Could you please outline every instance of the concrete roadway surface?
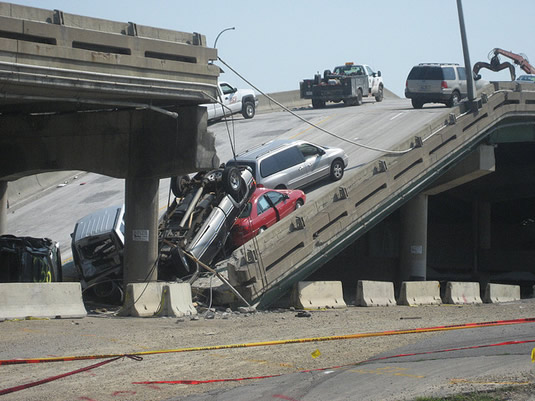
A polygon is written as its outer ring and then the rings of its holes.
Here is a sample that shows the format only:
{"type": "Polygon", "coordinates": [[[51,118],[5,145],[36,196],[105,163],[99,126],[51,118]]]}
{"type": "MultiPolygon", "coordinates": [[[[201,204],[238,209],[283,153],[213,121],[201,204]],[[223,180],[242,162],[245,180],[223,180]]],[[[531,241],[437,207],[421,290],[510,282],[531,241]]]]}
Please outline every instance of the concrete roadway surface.
{"type": "Polygon", "coordinates": [[[345,367],[285,375],[277,377],[255,380],[230,390],[218,391],[193,396],[173,398],[166,401],[256,401],[277,400],[300,401],[344,401],[348,400],[387,401],[412,400],[417,397],[430,396],[439,397],[473,391],[492,390],[500,387],[515,386],[523,387],[519,396],[510,400],[535,401],[535,365],[531,360],[531,353],[535,351],[535,342],[459,350],[455,349],[510,342],[535,341],[535,323],[448,331],[425,338],[419,342],[377,355],[370,359],[384,359],[345,367]],[[418,353],[422,355],[396,357],[392,356],[418,353]]]}
{"type": "MultiPolygon", "coordinates": [[[[97,210],[110,206],[123,204],[124,200],[124,180],[91,173],[82,173],[79,177],[62,187],[54,188],[31,201],[8,209],[7,223],[8,233],[18,236],[47,237],[59,243],[64,264],[71,260],[70,235],[79,219],[97,210]]],[[[407,99],[386,99],[379,103],[367,100],[360,107],[346,107],[342,105],[332,104],[323,109],[304,108],[295,112],[302,117],[345,138],[370,146],[388,149],[405,137],[427,124],[441,114],[447,115],[450,109],[440,106],[425,107],[421,110],[414,110],[407,99]]],[[[215,134],[217,153],[222,163],[233,157],[229,137],[235,144],[235,149],[238,154],[252,147],[276,138],[291,138],[307,140],[321,145],[344,148],[349,156],[349,164],[345,174],[349,174],[370,161],[380,156],[381,152],[369,150],[353,145],[324,133],[303,122],[286,111],[258,114],[251,120],[247,120],[238,115],[233,120],[216,122],[207,128],[215,134]]],[[[311,200],[318,196],[331,185],[339,185],[326,180],[306,189],[307,199],[311,200]]],[[[169,179],[161,179],[160,184],[160,205],[162,214],[167,204],[169,193],[169,179]]],[[[69,268],[73,267],[67,263],[65,275],[69,277],[69,268]]]]}

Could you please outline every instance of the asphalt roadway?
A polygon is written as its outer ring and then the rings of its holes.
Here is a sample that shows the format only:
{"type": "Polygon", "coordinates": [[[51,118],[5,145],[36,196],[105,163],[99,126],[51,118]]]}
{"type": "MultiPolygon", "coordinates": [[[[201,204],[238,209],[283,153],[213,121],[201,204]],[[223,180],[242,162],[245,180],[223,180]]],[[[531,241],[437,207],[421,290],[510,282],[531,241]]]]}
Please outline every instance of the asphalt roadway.
{"type": "MultiPolygon", "coordinates": [[[[493,389],[505,386],[519,386],[530,385],[535,391],[535,366],[530,356],[535,350],[535,323],[522,325],[453,331],[424,339],[417,343],[374,356],[370,361],[344,367],[299,373],[260,380],[256,383],[242,386],[226,391],[219,391],[194,396],[173,398],[167,401],[259,401],[280,399],[290,401],[360,400],[373,401],[388,401],[409,400],[424,396],[444,396],[464,392],[493,389]],[[498,345],[506,342],[518,342],[518,344],[498,345]]],[[[525,400],[535,400],[535,394],[525,400]]]]}
{"type": "MultiPolygon", "coordinates": [[[[506,386],[535,389],[535,364],[530,361],[535,348],[535,298],[520,301],[500,304],[423,306],[361,307],[309,312],[310,317],[299,317],[296,310],[274,310],[248,314],[217,312],[213,319],[201,311],[198,319],[180,318],[120,318],[105,310],[91,308],[89,315],[82,319],[0,321],[0,398],[12,401],[176,401],[181,400],[258,401],[362,400],[373,401],[413,400],[418,396],[440,396],[475,390],[493,389],[506,386]],[[420,329],[453,325],[471,328],[426,332],[420,329]],[[483,326],[481,322],[516,320],[522,323],[511,325],[483,326]],[[3,364],[4,360],[36,358],[35,363],[3,364]],[[139,355],[143,360],[125,358],[113,359],[113,355],[139,355]],[[19,390],[2,396],[2,390],[19,386],[19,390]],[[59,358],[58,362],[44,363],[48,358],[59,358]],[[74,360],[72,356],[85,356],[91,359],[74,360]]],[[[523,401],[530,397],[509,399],[523,401]]]]}

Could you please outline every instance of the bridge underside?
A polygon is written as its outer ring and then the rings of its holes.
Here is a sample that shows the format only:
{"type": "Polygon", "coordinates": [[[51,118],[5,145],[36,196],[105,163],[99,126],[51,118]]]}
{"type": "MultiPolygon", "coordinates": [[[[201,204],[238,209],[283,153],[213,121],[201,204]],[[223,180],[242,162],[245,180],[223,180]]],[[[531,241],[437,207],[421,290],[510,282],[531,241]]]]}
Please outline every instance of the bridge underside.
{"type": "MultiPolygon", "coordinates": [[[[426,280],[476,281],[481,283],[484,289],[487,282],[511,283],[520,284],[525,295],[530,294],[535,280],[535,152],[535,140],[530,140],[529,132],[534,139],[533,123],[523,128],[528,137],[516,137],[520,142],[510,142],[514,132],[510,132],[506,143],[497,143],[498,137],[488,138],[494,144],[495,170],[463,184],[433,195],[428,195],[427,218],[426,280]]],[[[391,214],[312,275],[310,280],[342,280],[347,299],[354,299],[358,280],[389,280],[395,282],[397,290],[405,276],[401,268],[403,233],[402,207],[391,214]]]]}

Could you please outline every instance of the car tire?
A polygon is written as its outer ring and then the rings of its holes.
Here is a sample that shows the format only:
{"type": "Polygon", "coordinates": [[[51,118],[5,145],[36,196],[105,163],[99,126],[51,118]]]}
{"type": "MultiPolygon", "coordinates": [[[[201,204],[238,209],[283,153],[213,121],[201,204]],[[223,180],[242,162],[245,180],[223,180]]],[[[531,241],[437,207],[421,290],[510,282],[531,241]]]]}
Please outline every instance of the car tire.
{"type": "Polygon", "coordinates": [[[266,231],[267,228],[266,227],[263,227],[259,228],[259,229],[257,233],[257,235],[262,233],[262,232],[266,231]]]}
{"type": "Polygon", "coordinates": [[[277,185],[274,189],[281,190],[281,189],[283,190],[288,188],[285,185],[281,184],[277,185]]]}
{"type": "Polygon", "coordinates": [[[359,87],[357,94],[357,96],[355,100],[355,105],[358,106],[362,105],[363,101],[363,93],[361,89],[359,87]]]}
{"type": "Polygon", "coordinates": [[[344,163],[341,159],[337,159],[333,161],[331,165],[330,176],[332,180],[332,181],[336,181],[340,180],[343,176],[344,172],[344,167],[345,169],[344,163]]]}
{"type": "Polygon", "coordinates": [[[415,99],[411,99],[411,101],[413,108],[417,109],[421,109],[425,103],[420,100],[415,99]]]}
{"type": "Polygon", "coordinates": [[[171,182],[170,184],[171,190],[174,196],[178,198],[183,197],[186,188],[190,181],[190,180],[189,176],[185,175],[183,176],[179,176],[171,177],[171,182]]]}
{"type": "Polygon", "coordinates": [[[240,170],[235,167],[228,167],[224,169],[222,177],[223,183],[223,187],[226,193],[230,195],[235,201],[239,203],[243,199],[242,190],[244,183],[241,174],[240,170]]]}
{"type": "Polygon", "coordinates": [[[255,115],[255,105],[254,103],[250,101],[246,101],[243,105],[242,110],[242,114],[245,119],[252,119],[255,115]]]}
{"type": "Polygon", "coordinates": [[[320,108],[324,108],[325,106],[325,101],[316,99],[312,99],[312,104],[313,108],[317,109],[320,108]]]}
{"type": "Polygon", "coordinates": [[[454,91],[450,99],[447,103],[446,106],[451,108],[458,105],[461,99],[460,94],[458,91],[454,91]]]}
{"type": "Polygon", "coordinates": [[[375,98],[376,102],[380,102],[382,101],[384,97],[384,93],[383,86],[380,86],[379,89],[378,93],[375,96],[375,98]]]}
{"type": "Polygon", "coordinates": [[[299,209],[300,208],[304,205],[304,202],[300,199],[299,198],[296,202],[295,206],[295,210],[299,209]]]}

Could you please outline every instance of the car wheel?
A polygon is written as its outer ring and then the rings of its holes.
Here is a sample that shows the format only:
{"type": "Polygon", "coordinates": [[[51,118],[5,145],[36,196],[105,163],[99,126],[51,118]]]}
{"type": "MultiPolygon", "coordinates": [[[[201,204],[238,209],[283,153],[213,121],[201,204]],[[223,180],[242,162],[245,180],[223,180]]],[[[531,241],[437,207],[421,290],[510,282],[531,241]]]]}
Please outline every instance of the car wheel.
{"type": "Polygon", "coordinates": [[[250,119],[254,117],[255,115],[255,105],[254,103],[250,101],[246,101],[243,106],[242,113],[243,117],[246,119],[250,119]]]}
{"type": "Polygon", "coordinates": [[[313,108],[324,108],[325,106],[325,101],[316,99],[312,99],[312,104],[313,108]]]}
{"type": "Polygon", "coordinates": [[[228,167],[224,169],[222,178],[223,182],[223,187],[226,192],[238,203],[242,200],[240,194],[243,184],[240,171],[237,167],[228,167]]]}
{"type": "Polygon", "coordinates": [[[460,101],[460,95],[458,91],[454,91],[452,94],[452,96],[446,105],[448,107],[453,107],[458,105],[460,101]]]}
{"type": "Polygon", "coordinates": [[[302,207],[304,203],[301,199],[298,199],[296,202],[295,206],[295,210],[296,210],[302,207]]]}
{"type": "Polygon", "coordinates": [[[359,87],[358,91],[357,96],[355,100],[355,105],[359,106],[362,105],[363,101],[363,94],[361,89],[359,87]]]}
{"type": "Polygon", "coordinates": [[[382,101],[384,97],[384,93],[383,88],[382,86],[379,87],[379,91],[376,95],[375,98],[376,102],[380,102],[382,101]]]}
{"type": "Polygon", "coordinates": [[[413,108],[417,109],[421,109],[423,107],[424,103],[424,102],[421,101],[416,99],[411,99],[411,101],[413,108]]]}
{"type": "Polygon", "coordinates": [[[183,196],[185,192],[185,190],[190,181],[190,180],[189,176],[174,176],[176,177],[171,177],[171,184],[170,182],[171,190],[172,192],[175,197],[179,198],[183,196]]]}
{"type": "Polygon", "coordinates": [[[123,292],[121,287],[117,281],[109,279],[96,284],[91,288],[94,296],[101,302],[106,302],[114,304],[122,302],[123,298],[123,292]]]}
{"type": "Polygon", "coordinates": [[[266,231],[267,228],[266,227],[262,227],[258,230],[258,234],[260,234],[265,231],[266,231]]]}
{"type": "Polygon", "coordinates": [[[336,181],[340,180],[343,176],[344,172],[344,164],[342,160],[338,159],[336,159],[331,165],[331,170],[330,174],[332,181],[336,181]]]}
{"type": "Polygon", "coordinates": [[[279,189],[277,190],[283,189],[283,190],[288,188],[284,185],[282,184],[277,185],[274,189],[279,189]]]}

